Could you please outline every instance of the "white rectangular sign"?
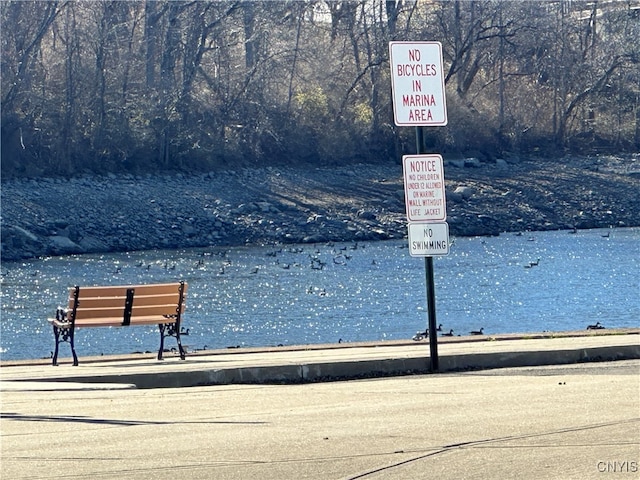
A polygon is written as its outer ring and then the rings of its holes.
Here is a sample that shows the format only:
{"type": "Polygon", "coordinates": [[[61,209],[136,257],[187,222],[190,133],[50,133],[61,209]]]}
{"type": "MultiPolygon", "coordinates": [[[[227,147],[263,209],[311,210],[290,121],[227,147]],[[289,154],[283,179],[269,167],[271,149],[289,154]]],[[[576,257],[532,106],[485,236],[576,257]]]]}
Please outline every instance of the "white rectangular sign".
{"type": "Polygon", "coordinates": [[[408,231],[410,255],[421,257],[449,255],[449,228],[446,222],[440,223],[410,223],[408,231]]]}
{"type": "Polygon", "coordinates": [[[393,104],[395,124],[399,126],[447,126],[447,119],[442,51],[441,42],[389,42],[393,104]]]}
{"type": "Polygon", "coordinates": [[[403,163],[405,198],[406,211],[409,222],[418,222],[441,221],[446,220],[446,206],[444,173],[442,156],[437,154],[423,154],[419,155],[403,155],[403,163]]]}

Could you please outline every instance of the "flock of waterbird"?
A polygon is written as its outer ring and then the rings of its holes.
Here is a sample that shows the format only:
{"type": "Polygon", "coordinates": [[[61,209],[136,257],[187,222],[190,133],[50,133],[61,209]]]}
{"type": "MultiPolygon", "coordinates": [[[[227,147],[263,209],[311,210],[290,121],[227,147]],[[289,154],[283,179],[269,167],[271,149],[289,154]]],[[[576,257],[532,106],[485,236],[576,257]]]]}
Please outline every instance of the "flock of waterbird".
{"type": "MultiPolygon", "coordinates": [[[[430,333],[428,327],[426,330],[418,332],[411,338],[415,341],[420,341],[426,338],[428,338],[430,333]]],[[[442,329],[442,324],[439,324],[437,328],[436,327],[436,332],[441,332],[439,336],[446,337],[451,337],[455,336],[452,328],[447,332],[442,329]]],[[[469,332],[469,335],[484,335],[484,326],[478,330],[473,330],[469,332]]],[[[460,334],[456,335],[460,337],[460,334]]]]}
{"type": "MultiPolygon", "coordinates": [[[[428,327],[425,331],[421,331],[416,333],[411,339],[415,341],[420,341],[428,338],[430,333],[428,327]]],[[[450,328],[448,332],[443,331],[442,324],[439,324],[436,330],[437,332],[441,332],[439,336],[446,337],[450,337],[454,336],[454,330],[450,328]]],[[[594,324],[590,324],[585,328],[588,330],[599,330],[607,328],[598,321],[594,324]]],[[[484,328],[480,328],[479,330],[473,330],[469,332],[469,335],[484,335],[484,328]]]]}
{"type": "MultiPolygon", "coordinates": [[[[333,255],[332,262],[336,265],[346,266],[353,256],[346,252],[350,250],[364,249],[367,245],[356,242],[340,247],[336,250],[333,242],[328,242],[324,245],[331,247],[333,255]]],[[[216,253],[203,252],[193,268],[206,269],[205,257],[219,256],[224,260],[218,269],[218,275],[224,275],[232,264],[231,260],[227,259],[227,250],[222,250],[216,253]]],[[[327,266],[327,262],[321,258],[321,249],[315,244],[312,253],[307,254],[309,261],[310,268],[314,270],[322,270],[327,266]]],[[[150,270],[159,266],[165,270],[170,271],[176,270],[177,264],[166,261],[147,262],[140,260],[134,266],[150,270]]],[[[275,257],[282,253],[305,253],[305,247],[282,247],[269,251],[266,255],[270,257],[275,257]]],[[[282,263],[276,258],[275,264],[286,270],[295,267],[303,266],[300,262],[282,263]]],[[[542,259],[538,258],[534,261],[530,261],[524,265],[525,270],[537,267],[542,259]]],[[[264,266],[257,265],[249,269],[249,274],[257,274],[264,266]]],[[[122,273],[121,265],[116,265],[112,273],[116,275],[122,273]]],[[[608,239],[611,235],[611,229],[600,236],[608,239]]],[[[567,233],[574,234],[579,231],[574,227],[567,233]]],[[[31,275],[36,276],[41,272],[36,269],[31,275]]],[[[376,259],[371,259],[371,265],[377,265],[376,259]]],[[[535,237],[529,237],[528,241],[535,241],[535,237]]],[[[455,243],[455,239],[450,242],[452,247],[455,243]]],[[[523,236],[522,231],[515,236],[523,236]]],[[[399,248],[409,248],[406,244],[399,248]]]]}
{"type": "MultiPolygon", "coordinates": [[[[275,258],[274,265],[286,270],[291,268],[305,266],[300,262],[282,262],[278,257],[279,254],[287,253],[294,254],[299,254],[307,252],[308,264],[312,270],[323,270],[328,264],[327,260],[323,260],[321,248],[315,245],[310,252],[303,247],[292,247],[288,248],[282,247],[267,252],[266,256],[275,258]]],[[[350,250],[364,249],[366,245],[357,242],[336,248],[334,242],[329,242],[325,245],[331,248],[332,258],[332,263],[336,265],[347,265],[348,261],[353,258],[352,254],[346,253],[350,250]]],[[[234,265],[232,261],[227,257],[228,252],[224,249],[216,253],[203,252],[193,267],[196,269],[202,269],[206,268],[207,263],[204,258],[209,257],[218,257],[222,259],[222,263],[218,269],[218,275],[224,275],[229,267],[234,265]]],[[[176,263],[171,263],[164,261],[147,262],[140,260],[134,266],[148,270],[159,267],[165,270],[176,270],[176,263]]],[[[268,265],[256,265],[248,269],[248,274],[257,274],[268,265]]],[[[122,267],[116,266],[112,273],[117,274],[122,273],[122,267]]],[[[372,265],[378,265],[374,258],[371,262],[372,265]]]]}
{"type": "MultiPolygon", "coordinates": [[[[295,267],[302,267],[305,263],[313,270],[323,270],[329,263],[319,246],[315,245],[310,250],[303,247],[281,247],[267,252],[265,256],[275,258],[274,264],[286,270],[295,267]],[[294,254],[301,254],[306,253],[307,262],[283,262],[278,256],[285,253],[294,254]]],[[[333,242],[329,242],[324,245],[330,249],[332,264],[345,267],[352,258],[351,250],[365,249],[366,245],[356,242],[338,247],[333,242]]],[[[233,262],[228,258],[226,249],[214,254],[203,252],[194,267],[199,268],[206,268],[205,257],[217,256],[223,261],[218,270],[218,275],[224,275],[229,267],[233,266],[233,262]]],[[[455,337],[453,328],[444,332],[441,323],[436,330],[443,337],[455,337]]],[[[316,293],[321,296],[327,296],[327,291],[323,288],[307,287],[307,293],[316,293]]],[[[429,329],[417,333],[411,338],[415,341],[419,341],[429,337],[429,329]]],[[[166,270],[175,270],[177,264],[166,262],[155,262],[166,270]]],[[[248,270],[249,274],[254,275],[259,273],[267,265],[256,265],[248,270]]],[[[524,265],[525,270],[539,266],[541,259],[537,257],[536,261],[531,261],[524,265]]],[[[606,328],[598,322],[587,326],[587,330],[597,330],[606,328]]],[[[135,266],[150,270],[154,264],[140,261],[135,266]]],[[[474,336],[484,335],[484,327],[477,330],[472,330],[467,333],[474,336]]],[[[113,273],[122,273],[119,265],[113,273]]],[[[610,238],[610,231],[600,236],[610,238]]],[[[376,259],[371,259],[371,265],[377,265],[376,259]]],[[[568,232],[572,234],[578,233],[575,228],[568,232]]],[[[535,241],[535,237],[529,237],[529,241],[535,241]]],[[[400,248],[408,248],[406,245],[400,248]]]]}

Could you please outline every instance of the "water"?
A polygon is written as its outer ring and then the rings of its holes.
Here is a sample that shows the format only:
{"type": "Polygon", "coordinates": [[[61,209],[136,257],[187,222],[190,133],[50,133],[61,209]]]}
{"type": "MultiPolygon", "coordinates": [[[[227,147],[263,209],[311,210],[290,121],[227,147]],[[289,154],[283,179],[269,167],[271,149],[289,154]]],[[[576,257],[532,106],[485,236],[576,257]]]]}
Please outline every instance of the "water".
{"type": "MultiPolygon", "coordinates": [[[[45,319],[54,315],[56,306],[66,304],[67,288],[74,285],[120,285],[185,280],[190,284],[184,325],[191,333],[183,340],[190,350],[246,346],[261,346],[406,339],[427,326],[424,259],[410,257],[406,241],[379,242],[173,251],[150,251],[118,254],[54,257],[2,265],[1,359],[48,358],[54,344],[51,328],[45,319]]],[[[498,237],[455,238],[449,256],[434,258],[437,322],[443,324],[443,330],[461,334],[483,327],[486,334],[579,330],[598,320],[608,328],[640,326],[639,278],[640,228],[605,230],[540,232],[525,235],[505,234],[498,237]],[[538,259],[540,265],[524,268],[538,259]]],[[[157,350],[159,339],[157,327],[79,329],[75,337],[79,356],[157,350]]],[[[61,356],[69,356],[68,345],[61,346],[61,356]]]]}

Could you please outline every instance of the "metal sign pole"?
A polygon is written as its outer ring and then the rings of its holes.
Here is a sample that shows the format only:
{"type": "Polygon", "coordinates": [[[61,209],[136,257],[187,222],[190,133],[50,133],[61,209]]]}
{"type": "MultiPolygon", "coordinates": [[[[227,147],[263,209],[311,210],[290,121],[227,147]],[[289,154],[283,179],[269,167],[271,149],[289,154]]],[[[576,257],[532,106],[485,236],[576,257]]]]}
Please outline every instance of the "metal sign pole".
{"type": "MultiPolygon", "coordinates": [[[[439,369],[439,364],[437,342],[436,311],[435,298],[435,288],[433,262],[433,256],[425,256],[425,263],[426,290],[427,300],[428,324],[430,355],[430,370],[436,373],[439,369]]],[[[426,153],[424,147],[424,134],[422,126],[416,126],[416,144],[417,154],[426,153]]]]}
{"type": "Polygon", "coordinates": [[[436,317],[435,298],[434,272],[433,265],[433,257],[425,257],[425,264],[426,286],[428,310],[428,324],[429,334],[430,356],[431,371],[436,372],[439,370],[439,365],[437,339],[436,317]]]}

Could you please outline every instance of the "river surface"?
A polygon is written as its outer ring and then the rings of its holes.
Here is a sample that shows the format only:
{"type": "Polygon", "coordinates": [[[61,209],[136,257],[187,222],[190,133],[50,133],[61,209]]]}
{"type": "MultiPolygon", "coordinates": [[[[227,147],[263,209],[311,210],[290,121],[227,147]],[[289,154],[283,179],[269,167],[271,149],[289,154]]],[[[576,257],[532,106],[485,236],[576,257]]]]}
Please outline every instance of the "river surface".
{"type": "MultiPolygon", "coordinates": [[[[48,358],[54,346],[52,330],[46,318],[54,316],[56,307],[66,304],[68,287],[75,285],[124,285],[185,280],[189,286],[184,326],[190,334],[182,340],[189,350],[234,347],[288,345],[407,339],[427,326],[425,259],[410,257],[407,240],[375,242],[201,249],[65,256],[2,264],[2,316],[0,322],[0,351],[2,360],[48,358]]],[[[600,230],[539,232],[491,237],[453,238],[449,256],[434,258],[437,321],[444,331],[463,336],[482,327],[485,334],[579,330],[598,321],[607,328],[640,327],[640,228],[600,230]]],[[[156,351],[160,342],[157,327],[79,329],[75,336],[78,356],[156,351]]],[[[62,344],[60,356],[64,358],[70,355],[68,345],[62,344]]],[[[167,347],[176,344],[169,338],[167,347]]]]}

